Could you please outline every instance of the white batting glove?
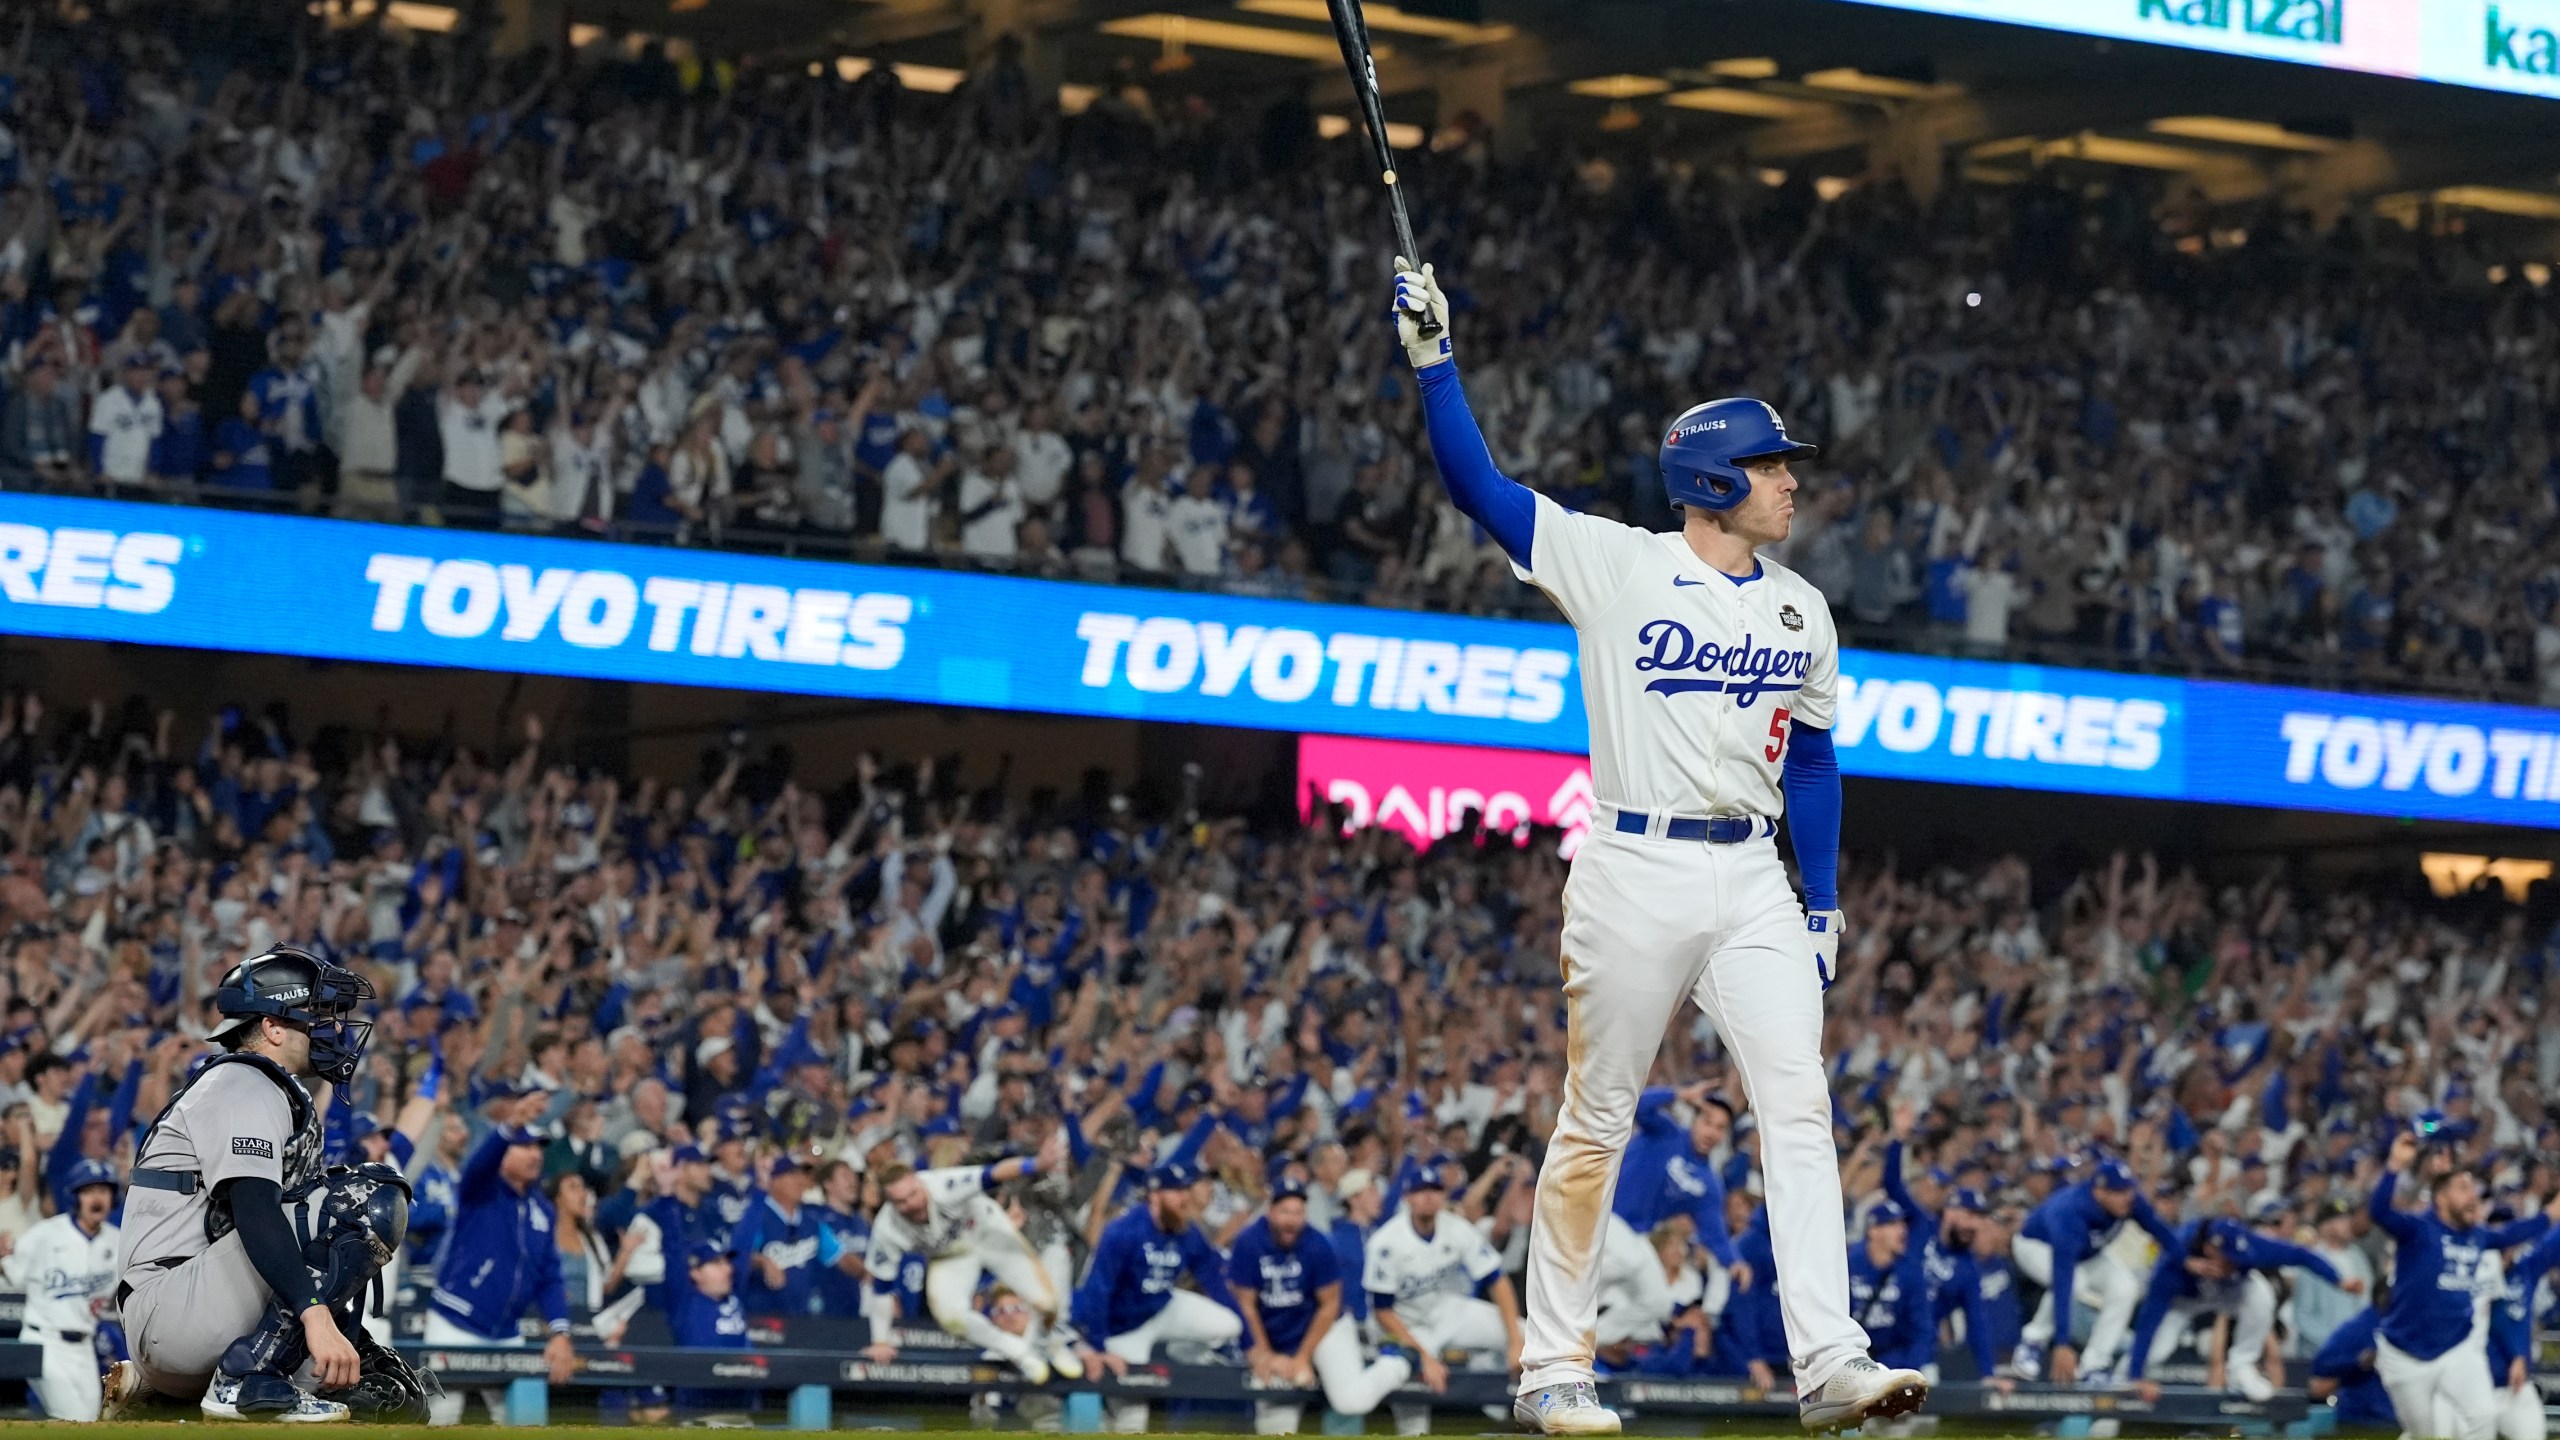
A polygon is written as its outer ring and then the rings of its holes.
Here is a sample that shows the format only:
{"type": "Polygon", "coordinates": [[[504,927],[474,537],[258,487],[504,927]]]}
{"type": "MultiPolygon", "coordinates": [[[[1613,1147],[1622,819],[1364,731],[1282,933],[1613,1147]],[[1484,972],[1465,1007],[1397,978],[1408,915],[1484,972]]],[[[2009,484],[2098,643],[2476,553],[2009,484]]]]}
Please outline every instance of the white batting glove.
{"type": "Polygon", "coordinates": [[[1394,261],[1397,270],[1393,314],[1399,337],[1411,364],[1418,370],[1452,357],[1448,301],[1435,279],[1432,265],[1425,263],[1417,272],[1406,257],[1398,256],[1394,261]]]}
{"type": "Polygon", "coordinates": [[[1827,991],[1836,980],[1845,924],[1843,913],[1837,909],[1809,911],[1807,919],[1810,942],[1814,960],[1823,989],[1827,991]]]}

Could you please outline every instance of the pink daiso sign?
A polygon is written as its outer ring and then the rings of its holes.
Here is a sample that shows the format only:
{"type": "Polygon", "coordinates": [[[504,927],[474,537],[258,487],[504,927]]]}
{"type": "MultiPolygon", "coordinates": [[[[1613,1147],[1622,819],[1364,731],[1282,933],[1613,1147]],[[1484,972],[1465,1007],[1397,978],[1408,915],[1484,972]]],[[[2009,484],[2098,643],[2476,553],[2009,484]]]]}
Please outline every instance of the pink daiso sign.
{"type": "Polygon", "coordinates": [[[1471,814],[1481,816],[1488,830],[1524,836],[1528,825],[1552,825],[1564,830],[1561,853],[1571,857],[1587,832],[1594,804],[1588,758],[1566,754],[1306,734],[1300,740],[1298,790],[1301,819],[1312,818],[1317,798],[1346,807],[1349,828],[1387,827],[1422,849],[1460,827],[1471,814]]]}

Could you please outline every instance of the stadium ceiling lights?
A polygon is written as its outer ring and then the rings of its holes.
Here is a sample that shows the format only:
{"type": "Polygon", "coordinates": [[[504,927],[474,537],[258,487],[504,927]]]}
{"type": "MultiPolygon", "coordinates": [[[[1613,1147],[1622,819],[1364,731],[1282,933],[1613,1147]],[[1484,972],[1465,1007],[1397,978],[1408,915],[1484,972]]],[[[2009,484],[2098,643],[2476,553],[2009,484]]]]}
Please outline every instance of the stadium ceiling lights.
{"type": "MultiPolygon", "coordinates": [[[[2033,144],[2032,152],[2037,160],[2065,159],[2167,171],[2191,171],[2206,167],[2215,157],[2191,148],[2105,136],[2086,131],[2074,136],[2033,144]]],[[[1977,149],[1974,158],[1985,158],[1985,150],[1977,149]]]]}
{"type": "Polygon", "coordinates": [[[1587,78],[1569,83],[1566,88],[1575,95],[1621,101],[1660,94],[1672,88],[1671,82],[1652,76],[1621,73],[1587,78]]]}
{"type": "MultiPolygon", "coordinates": [[[[1242,24],[1162,12],[1152,12],[1104,22],[1098,28],[1099,33],[1164,43],[1169,49],[1185,46],[1231,50],[1304,60],[1339,60],[1340,51],[1333,35],[1242,24]]],[[[1372,54],[1379,59],[1391,58],[1395,52],[1385,44],[1372,46],[1372,54]]]]}
{"type": "Polygon", "coordinates": [[[2388,196],[2376,202],[2377,210],[2406,224],[2416,222],[2418,208],[2430,204],[2444,208],[2466,209],[2535,220],[2560,221],[2560,195],[2479,185],[2464,185],[2388,196]]]}
{"type": "MultiPolygon", "coordinates": [[[[450,5],[419,3],[414,0],[390,0],[386,17],[394,23],[414,32],[443,34],[455,31],[461,19],[458,9],[450,5]]],[[[325,17],[333,27],[352,25],[374,14],[377,0],[356,0],[341,9],[315,1],[305,8],[308,13],[325,17]]]]}
{"type": "Polygon", "coordinates": [[[1734,57],[1711,62],[1706,68],[1710,73],[1730,79],[1759,80],[1774,78],[1779,72],[1779,66],[1773,57],[1734,57]]]}
{"type": "Polygon", "coordinates": [[[2328,153],[2343,148],[2338,140],[2291,131],[2273,123],[2207,115],[2162,117],[2151,121],[2147,127],[2152,133],[2236,145],[2311,153],[2328,153]]]}
{"type": "MultiPolygon", "coordinates": [[[[1444,40],[1459,45],[1476,45],[1511,39],[1517,34],[1516,27],[1508,24],[1477,24],[1406,12],[1391,4],[1364,5],[1364,19],[1369,30],[1411,34],[1444,40]]],[[[1326,0],[1237,0],[1238,11],[1329,24],[1330,16],[1326,0]]]]}
{"type": "MultiPolygon", "coordinates": [[[[1424,145],[1427,137],[1421,126],[1409,123],[1389,121],[1385,127],[1388,144],[1400,150],[1418,149],[1424,145]]],[[[1316,129],[1320,138],[1328,140],[1337,139],[1352,133],[1353,123],[1348,116],[1324,112],[1316,117],[1316,129]]]]}
{"type": "Polygon", "coordinates": [[[1767,119],[1793,119],[1833,109],[1821,102],[1800,99],[1737,87],[1703,87],[1664,96],[1663,104],[1680,108],[1767,119]]]}
{"type": "Polygon", "coordinates": [[[1961,87],[1950,84],[1932,84],[1865,72],[1851,67],[1840,67],[1809,73],[1802,78],[1802,84],[1809,88],[1834,91],[1880,99],[1933,99],[1950,97],[1961,93],[1961,87]]]}
{"type": "MultiPolygon", "coordinates": [[[[964,72],[954,68],[899,62],[890,65],[904,88],[928,93],[946,94],[956,90],[966,77],[964,72]]],[[[833,64],[839,80],[850,83],[875,68],[875,63],[867,57],[847,55],[838,57],[833,64]]]]}

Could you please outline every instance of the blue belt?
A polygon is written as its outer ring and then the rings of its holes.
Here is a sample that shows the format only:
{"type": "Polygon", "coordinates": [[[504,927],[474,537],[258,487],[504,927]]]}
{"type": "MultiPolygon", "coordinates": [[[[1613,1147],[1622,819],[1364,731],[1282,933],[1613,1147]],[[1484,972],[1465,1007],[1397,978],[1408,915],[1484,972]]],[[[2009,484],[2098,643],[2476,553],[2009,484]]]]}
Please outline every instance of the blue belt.
{"type": "MultiPolygon", "coordinates": [[[[1665,821],[1664,837],[1673,840],[1726,844],[1740,843],[1764,834],[1774,833],[1774,824],[1760,817],[1744,816],[1707,817],[1670,817],[1665,821]]],[[[1650,831],[1651,817],[1645,813],[1621,808],[1617,811],[1614,828],[1617,832],[1642,836],[1650,831]]]]}

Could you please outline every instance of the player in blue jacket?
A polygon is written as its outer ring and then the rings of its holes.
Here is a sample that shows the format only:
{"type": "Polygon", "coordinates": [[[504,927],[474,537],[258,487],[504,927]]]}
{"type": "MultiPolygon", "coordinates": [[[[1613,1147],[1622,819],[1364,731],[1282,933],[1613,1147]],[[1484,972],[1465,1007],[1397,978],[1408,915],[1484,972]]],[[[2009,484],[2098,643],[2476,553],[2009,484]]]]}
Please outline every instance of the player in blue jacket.
{"type": "Polygon", "coordinates": [[[790,1156],[775,1158],[764,1188],[734,1234],[734,1251],[745,1268],[741,1298],[748,1314],[768,1316],[803,1316],[815,1313],[826,1230],[825,1216],[820,1206],[808,1202],[809,1177],[790,1156]]]}
{"type": "Polygon", "coordinates": [[[2534,1298],[2544,1277],[2560,1259],[2560,1226],[2555,1228],[2504,1268],[2501,1293],[2490,1309],[2487,1348],[2490,1378],[2497,1391],[2496,1429],[2501,1440],[2542,1440],[2547,1425],[2544,1398],[2532,1378],[2534,1354],[2534,1298]]]}
{"type": "Polygon", "coordinates": [[[712,1178],[708,1158],[693,1144],[677,1145],[671,1155],[667,1190],[644,1205],[625,1234],[609,1278],[609,1287],[619,1284],[627,1272],[637,1268],[646,1276],[648,1268],[634,1265],[653,1250],[663,1264],[655,1281],[642,1280],[650,1305],[663,1311],[672,1309],[675,1288],[683,1282],[682,1259],[697,1242],[710,1241],[728,1249],[733,1236],[711,1195],[712,1178]]]}
{"type": "MultiPolygon", "coordinates": [[[[1194,1223],[1206,1197],[1206,1181],[1187,1162],[1169,1161],[1150,1172],[1146,1199],[1106,1226],[1073,1299],[1071,1315],[1078,1334],[1101,1344],[1098,1352],[1088,1346],[1081,1357],[1088,1375],[1097,1364],[1122,1377],[1130,1365],[1147,1363],[1159,1342],[1185,1339],[1216,1347],[1232,1343],[1243,1333],[1243,1322],[1226,1281],[1222,1258],[1194,1223]],[[1176,1280],[1188,1273],[1198,1293],[1176,1289],[1176,1280]]],[[[1117,1433],[1144,1432],[1148,1408],[1143,1402],[1112,1400],[1111,1427],[1117,1433]]]]}
{"type": "Polygon", "coordinates": [[[2362,1293],[2362,1280],[2341,1278],[2328,1260],[2305,1248],[2254,1233],[2233,1219],[2221,1218],[2179,1226],[2182,1244],[2164,1247],[2136,1315],[2127,1376],[2140,1381],[2151,1367],[2164,1363],[2198,1321],[2221,1316],[2231,1324],[2221,1365],[2225,1387],[2258,1402],[2271,1398],[2275,1390],[2260,1364],[2275,1321],[2278,1301],[2270,1275],[2284,1268],[2302,1268],[2348,1293],[2362,1293]]]}
{"type": "MultiPolygon", "coordinates": [[[[1344,1283],[1331,1239],[1308,1228],[1306,1186],[1291,1177],[1274,1184],[1267,1211],[1237,1236],[1228,1260],[1228,1279],[1249,1340],[1248,1361],[1257,1379],[1311,1388],[1320,1384],[1330,1409],[1346,1416],[1365,1416],[1413,1375],[1412,1362],[1396,1354],[1365,1362],[1355,1322],[1343,1313],[1344,1283]]],[[[1256,1401],[1256,1434],[1296,1434],[1303,1407],[1294,1401],[1256,1401]]]]}
{"type": "Polygon", "coordinates": [[[1871,1338],[1875,1358],[1884,1365],[1919,1370],[1935,1364],[1936,1355],[1936,1321],[1929,1299],[1923,1254],[1910,1244],[1911,1214],[1889,1198],[1870,1209],[1864,1236],[1848,1253],[1853,1314],[1871,1338]]]}
{"type": "MultiPolygon", "coordinates": [[[[1782,1396],[1781,1380],[1789,1374],[1790,1355],[1783,1328],[1783,1318],[1774,1285],[1759,1285],[1750,1290],[1732,1292],[1717,1327],[1709,1363],[1712,1373],[1744,1377],[1761,1390],[1782,1396]]],[[[1757,1207],[1738,1235],[1737,1253],[1760,1274],[1774,1274],[1774,1249],[1766,1205],[1757,1207]]]]}
{"type": "Polygon", "coordinates": [[[2339,1427],[2377,1427],[2397,1431],[2400,1427],[2392,1401],[2375,1368],[2380,1312],[2369,1308],[2333,1331],[2309,1364],[2307,1390],[2311,1402],[2331,1404],[2339,1427]]]}
{"type": "Polygon", "coordinates": [[[2376,1367],[2397,1411],[2413,1426],[2426,1426],[2431,1418],[2461,1440],[2485,1440],[2494,1432],[2497,1402],[2483,1348],[2469,1346],[2484,1255],[2539,1238],[2551,1228],[2560,1200],[2555,1194],[2550,1210],[2501,1227],[2482,1226],[2483,1201],[2476,1175],[2459,1168],[2439,1179],[2427,1208],[2403,1212],[2393,1203],[2421,1148],[2415,1135],[2405,1131],[2394,1140],[2385,1173],[2368,1202],[2368,1215],[2396,1241],[2392,1277],[2377,1339],[2376,1367]]]}
{"type": "Polygon", "coordinates": [[[1750,1289],[1752,1275],[1742,1266],[1725,1222],[1725,1191],[1713,1156],[1730,1134],[1734,1116],[1731,1100],[1701,1084],[1681,1090],[1658,1086],[1641,1093],[1636,1112],[1637,1131],[1621,1162],[1605,1243],[1603,1287],[1618,1281],[1621,1267],[1643,1272],[1664,1294],[1667,1309],[1668,1284],[1646,1236],[1674,1214],[1690,1216],[1697,1239],[1733,1275],[1737,1288],[1750,1289]],[[1672,1107],[1683,1100],[1691,1107],[1691,1118],[1684,1126],[1672,1107]]]}
{"type": "MultiPolygon", "coordinates": [[[[574,1370],[569,1308],[560,1265],[555,1212],[540,1184],[547,1141],[536,1132],[512,1127],[493,1128],[470,1154],[459,1176],[453,1234],[440,1264],[425,1321],[424,1343],[436,1346],[521,1346],[520,1321],[528,1307],[537,1308],[550,1329],[545,1356],[553,1384],[566,1384],[574,1370]]],[[[465,1398],[455,1390],[434,1400],[435,1424],[450,1425],[459,1421],[465,1398]]],[[[505,1417],[503,1391],[484,1392],[496,1419],[505,1417]]]]}
{"type": "MultiPolygon", "coordinates": [[[[743,1349],[749,1344],[747,1311],[735,1288],[735,1269],[731,1252],[715,1242],[697,1241],[685,1251],[680,1262],[683,1278],[670,1283],[675,1300],[667,1321],[675,1344],[686,1348],[743,1349]]],[[[751,1411],[757,1407],[754,1392],[726,1389],[679,1388],[673,1393],[679,1412],[751,1411]]]]}
{"type": "Polygon", "coordinates": [[[2059,1191],[2034,1210],[2012,1246],[2019,1270],[2047,1287],[2045,1296],[2023,1331],[2014,1364],[2022,1378],[2035,1379],[2049,1344],[2051,1378],[2058,1383],[2109,1383],[2143,1289],[2135,1274],[2104,1252],[2129,1219],[2169,1250],[2179,1247],[2179,1237],[2141,1193],[2136,1175],[2121,1159],[2101,1158],[2090,1178],[2059,1191]],[[2075,1309],[2084,1304],[2095,1311],[2084,1355],[2073,1348],[2075,1309]]]}
{"type": "MultiPolygon", "coordinates": [[[[1920,1254],[1933,1335],[1937,1327],[1959,1313],[1964,1317],[1965,1338],[1975,1360],[1977,1377],[1991,1377],[2000,1354],[1994,1346],[2003,1329],[1989,1310],[1982,1281],[1982,1262],[1975,1252],[1975,1239],[1987,1206],[1981,1195],[1970,1189],[1949,1190],[1944,1214],[1933,1213],[1909,1190],[1904,1173],[1904,1141],[1912,1118],[1905,1107],[1893,1116],[1894,1136],[1886,1148],[1882,1181],[1887,1198],[1902,1209],[1925,1239],[1920,1254]]],[[[1938,1378],[1933,1369],[1923,1367],[1933,1382],[1938,1378]]]]}

